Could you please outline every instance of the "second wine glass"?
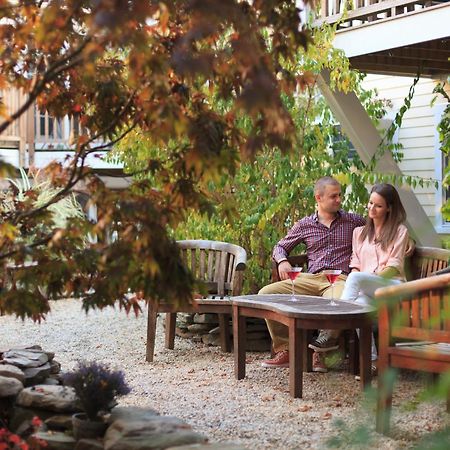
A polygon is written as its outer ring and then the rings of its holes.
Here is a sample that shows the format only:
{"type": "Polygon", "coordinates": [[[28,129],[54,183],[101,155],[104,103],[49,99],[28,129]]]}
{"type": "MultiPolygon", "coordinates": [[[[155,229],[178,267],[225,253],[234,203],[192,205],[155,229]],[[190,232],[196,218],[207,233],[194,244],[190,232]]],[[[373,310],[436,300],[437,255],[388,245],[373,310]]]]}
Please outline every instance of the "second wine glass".
{"type": "Polygon", "coordinates": [[[339,304],[338,303],[334,301],[334,284],[342,272],[341,270],[324,270],[323,273],[324,274],[331,285],[331,299],[329,305],[333,306],[337,306],[339,304]]]}

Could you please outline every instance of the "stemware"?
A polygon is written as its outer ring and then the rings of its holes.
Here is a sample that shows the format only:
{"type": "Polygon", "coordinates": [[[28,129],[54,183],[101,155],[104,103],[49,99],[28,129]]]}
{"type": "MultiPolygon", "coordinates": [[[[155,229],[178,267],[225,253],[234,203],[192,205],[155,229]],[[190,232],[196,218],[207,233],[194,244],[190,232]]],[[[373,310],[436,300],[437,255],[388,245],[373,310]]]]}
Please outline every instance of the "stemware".
{"type": "Polygon", "coordinates": [[[342,272],[341,270],[324,270],[323,273],[324,274],[331,285],[331,299],[329,305],[333,306],[337,306],[339,304],[334,301],[334,284],[342,272]]]}
{"type": "Polygon", "coordinates": [[[302,268],[300,267],[292,267],[290,271],[287,272],[289,277],[291,281],[292,287],[292,295],[290,299],[292,301],[296,301],[294,287],[294,281],[298,275],[302,270],[302,268]]]}

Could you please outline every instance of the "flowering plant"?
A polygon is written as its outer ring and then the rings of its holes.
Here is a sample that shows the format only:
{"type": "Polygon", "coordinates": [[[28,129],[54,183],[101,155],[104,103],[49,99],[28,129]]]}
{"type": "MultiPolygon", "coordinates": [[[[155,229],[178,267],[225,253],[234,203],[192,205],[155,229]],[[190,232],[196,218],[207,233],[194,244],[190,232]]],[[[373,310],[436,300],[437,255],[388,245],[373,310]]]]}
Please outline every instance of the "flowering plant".
{"type": "Polygon", "coordinates": [[[80,401],[85,412],[90,420],[100,420],[99,413],[109,411],[116,405],[115,401],[116,397],[128,394],[131,390],[125,381],[123,372],[111,370],[108,366],[94,362],[82,362],[80,361],[75,369],[71,372],[66,373],[63,378],[64,384],[73,387],[80,401]]]}
{"type": "MultiPolygon", "coordinates": [[[[28,443],[23,440],[18,434],[14,434],[5,427],[3,427],[0,421],[0,450],[38,450],[47,447],[47,442],[41,439],[37,438],[30,438],[28,443]]],[[[35,416],[31,422],[31,430],[36,431],[42,426],[42,421],[39,417],[35,416]]]]}

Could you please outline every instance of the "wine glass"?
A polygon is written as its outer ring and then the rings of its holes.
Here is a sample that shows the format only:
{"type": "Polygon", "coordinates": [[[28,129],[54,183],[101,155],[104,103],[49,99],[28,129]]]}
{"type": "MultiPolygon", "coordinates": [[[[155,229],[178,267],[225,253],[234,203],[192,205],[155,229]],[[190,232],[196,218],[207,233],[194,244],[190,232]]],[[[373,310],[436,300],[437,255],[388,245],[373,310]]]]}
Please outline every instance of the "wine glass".
{"type": "Polygon", "coordinates": [[[334,284],[342,272],[341,270],[324,270],[323,273],[324,274],[331,285],[331,300],[329,304],[329,305],[333,306],[337,306],[339,304],[334,301],[334,284]]]}
{"type": "Polygon", "coordinates": [[[298,275],[302,270],[302,268],[300,267],[292,267],[290,271],[287,272],[289,278],[290,278],[292,286],[292,297],[289,299],[292,301],[296,301],[294,290],[294,281],[298,275]]]}

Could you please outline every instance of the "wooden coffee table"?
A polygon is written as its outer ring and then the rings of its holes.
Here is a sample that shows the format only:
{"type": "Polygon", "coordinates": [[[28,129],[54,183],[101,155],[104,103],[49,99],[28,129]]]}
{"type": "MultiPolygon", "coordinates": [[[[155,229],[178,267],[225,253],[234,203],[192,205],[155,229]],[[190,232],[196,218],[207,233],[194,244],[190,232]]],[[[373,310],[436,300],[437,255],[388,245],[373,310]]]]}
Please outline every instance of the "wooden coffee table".
{"type": "Polygon", "coordinates": [[[308,330],[323,329],[360,329],[359,344],[361,387],[362,388],[371,381],[371,336],[373,316],[375,308],[337,299],[338,306],[330,306],[330,299],[312,296],[295,296],[298,301],[290,301],[291,295],[245,295],[231,298],[233,313],[233,330],[235,369],[235,377],[242,380],[245,376],[246,317],[251,317],[274,320],[287,326],[289,330],[289,385],[291,397],[302,397],[303,367],[308,357],[308,343],[306,337],[308,330]]]}

